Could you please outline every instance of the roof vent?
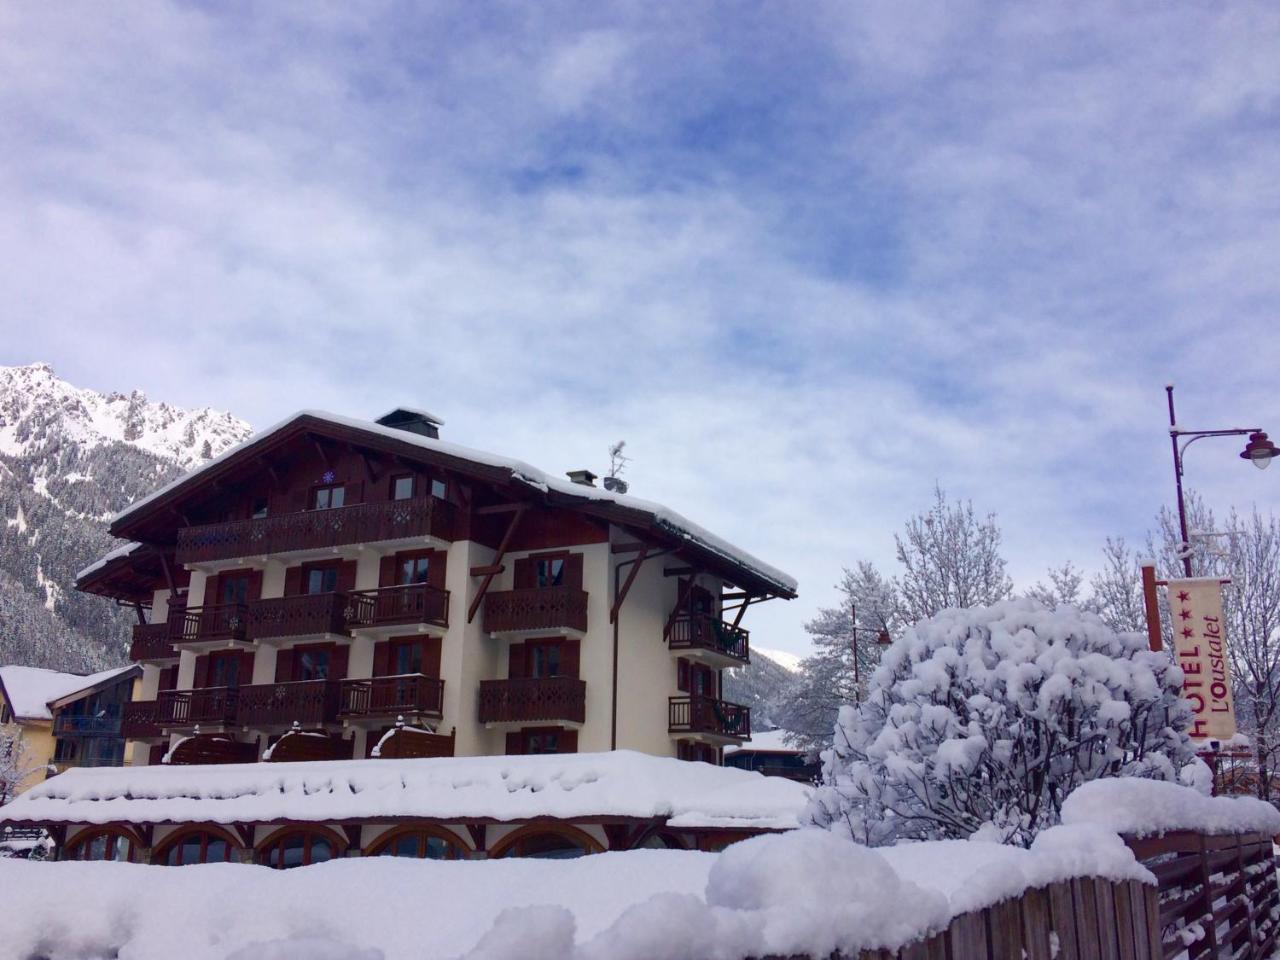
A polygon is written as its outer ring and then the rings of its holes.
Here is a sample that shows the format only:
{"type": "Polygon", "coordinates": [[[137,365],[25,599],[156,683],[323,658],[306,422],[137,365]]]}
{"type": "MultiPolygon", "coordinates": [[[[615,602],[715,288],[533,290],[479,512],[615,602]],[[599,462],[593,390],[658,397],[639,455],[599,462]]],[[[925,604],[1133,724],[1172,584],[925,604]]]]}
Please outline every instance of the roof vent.
{"type": "Polygon", "coordinates": [[[426,411],[403,407],[398,407],[378,418],[375,422],[380,425],[402,430],[435,439],[439,437],[438,428],[444,424],[443,420],[426,411]]]}
{"type": "Polygon", "coordinates": [[[590,471],[585,469],[569,471],[566,474],[573,483],[591,487],[595,486],[596,475],[590,471]]]}

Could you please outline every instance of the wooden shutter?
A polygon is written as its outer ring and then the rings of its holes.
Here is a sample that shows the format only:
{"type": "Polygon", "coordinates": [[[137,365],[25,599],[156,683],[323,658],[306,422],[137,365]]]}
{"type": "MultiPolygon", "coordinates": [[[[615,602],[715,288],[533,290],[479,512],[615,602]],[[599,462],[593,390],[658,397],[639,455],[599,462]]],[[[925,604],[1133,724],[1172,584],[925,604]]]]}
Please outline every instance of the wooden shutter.
{"type": "Polygon", "coordinates": [[[374,644],[372,676],[386,676],[390,674],[390,641],[381,641],[374,644]]]}
{"type": "Polygon", "coordinates": [[[331,645],[329,679],[334,680],[339,680],[347,678],[349,659],[349,645],[331,645]]]}
{"type": "Polygon", "coordinates": [[[584,556],[579,553],[569,555],[566,559],[563,581],[565,586],[574,589],[582,589],[584,578],[584,556]]]}
{"type": "Polygon", "coordinates": [[[356,584],[357,568],[357,561],[344,561],[339,566],[337,577],[337,586],[336,588],[338,592],[348,592],[354,590],[356,584]]]}
{"type": "Polygon", "coordinates": [[[441,677],[441,639],[437,637],[429,637],[422,640],[422,673],[426,676],[436,678],[441,677]]]}
{"type": "Polygon", "coordinates": [[[253,651],[240,651],[238,655],[239,659],[239,664],[237,668],[238,674],[238,681],[241,686],[247,685],[252,683],[255,654],[253,651]]]}
{"type": "Polygon", "coordinates": [[[297,595],[302,593],[302,566],[288,567],[285,572],[283,592],[285,596],[290,596],[297,595]]]}
{"type": "Polygon", "coordinates": [[[682,657],[677,659],[677,690],[688,692],[690,688],[690,682],[689,661],[682,657]]]}
{"type": "Polygon", "coordinates": [[[216,574],[207,578],[205,582],[204,595],[202,606],[212,606],[221,603],[221,595],[220,588],[221,574],[216,574]]]}
{"type": "Polygon", "coordinates": [[[176,689],[178,669],[177,665],[162,669],[158,681],[158,691],[168,691],[176,689]]]}
{"type": "Polygon", "coordinates": [[[263,580],[263,571],[255,570],[250,573],[247,595],[247,599],[251,601],[261,599],[263,580]]]}
{"type": "Polygon", "coordinates": [[[193,687],[198,689],[203,688],[208,684],[209,666],[209,656],[207,654],[196,657],[195,667],[193,683],[193,687]]]}
{"type": "Polygon", "coordinates": [[[561,674],[567,677],[578,678],[580,674],[580,639],[570,639],[563,642],[561,649],[561,674]]]}
{"type": "Polygon", "coordinates": [[[291,649],[281,649],[277,653],[275,676],[275,682],[278,683],[288,682],[293,680],[293,667],[294,651],[291,649]]]}
{"type": "Polygon", "coordinates": [[[523,754],[523,737],[521,731],[515,731],[506,733],[506,738],[505,753],[508,755],[518,755],[523,754]]]}
{"type": "Polygon", "coordinates": [[[509,678],[514,679],[527,677],[526,648],[524,643],[513,643],[510,648],[509,655],[509,678]]]}
{"type": "Polygon", "coordinates": [[[514,561],[514,586],[517,589],[536,587],[536,574],[535,561],[531,558],[525,558],[514,561]]]}
{"type": "Polygon", "coordinates": [[[397,579],[397,573],[398,557],[395,555],[389,555],[381,558],[379,568],[379,586],[384,587],[392,586],[396,585],[397,579]]]}
{"type": "Polygon", "coordinates": [[[442,589],[446,587],[446,571],[447,551],[434,551],[431,556],[428,572],[428,585],[442,589]]]}
{"type": "Polygon", "coordinates": [[[578,752],[578,731],[575,729],[564,729],[559,732],[557,739],[558,753],[574,753],[578,752]]]}

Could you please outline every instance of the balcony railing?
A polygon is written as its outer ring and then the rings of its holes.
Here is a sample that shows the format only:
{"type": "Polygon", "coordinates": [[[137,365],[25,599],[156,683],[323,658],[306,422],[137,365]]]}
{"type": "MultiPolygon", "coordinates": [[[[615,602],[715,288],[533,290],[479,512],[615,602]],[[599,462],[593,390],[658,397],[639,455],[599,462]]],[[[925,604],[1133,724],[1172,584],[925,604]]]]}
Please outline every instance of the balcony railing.
{"type": "Polygon", "coordinates": [[[353,592],[349,595],[350,625],[356,627],[428,623],[448,627],[449,591],[422,583],[353,592]]]}
{"type": "Polygon", "coordinates": [[[334,721],[338,713],[339,680],[312,680],[244,686],[240,688],[239,707],[236,720],[243,726],[262,727],[289,725],[296,722],[304,726],[312,726],[334,721]]]}
{"type": "Polygon", "coordinates": [[[360,504],[325,510],[314,510],[263,518],[187,527],[178,531],[176,557],[178,563],[197,563],[285,552],[319,549],[431,535],[446,540],[452,540],[456,511],[452,503],[433,497],[377,503],[360,504]]]}
{"type": "Polygon", "coordinates": [[[177,643],[200,641],[245,640],[248,605],[240,603],[230,603],[180,609],[170,615],[169,624],[171,641],[177,643]]]}
{"type": "Polygon", "coordinates": [[[346,612],[349,597],[344,592],[297,595],[258,600],[249,604],[246,637],[252,639],[275,638],[347,633],[346,612]]]}
{"type": "Polygon", "coordinates": [[[157,738],[163,735],[159,721],[160,715],[158,700],[151,701],[134,701],[124,704],[121,723],[121,736],[127,739],[140,739],[157,738]]]}
{"type": "Polygon", "coordinates": [[[669,697],[669,732],[674,733],[698,733],[742,739],[750,738],[750,708],[745,706],[705,696],[669,697]]]}
{"type": "Polygon", "coordinates": [[[407,674],[385,677],[341,681],[340,714],[351,717],[388,716],[410,714],[440,717],[442,713],[442,701],[444,680],[419,674],[407,674]]]}
{"type": "Polygon", "coordinates": [[[568,677],[481,680],[479,695],[479,720],[483,723],[562,721],[583,723],[585,719],[585,681],[568,677]]]}
{"type": "Polygon", "coordinates": [[[121,733],[121,716],[92,716],[59,714],[54,718],[53,729],[55,736],[64,737],[119,737],[121,733]]]}
{"type": "Polygon", "coordinates": [[[749,631],[713,616],[705,615],[680,616],[674,622],[668,643],[672,650],[699,649],[723,655],[745,663],[749,663],[749,631]]]}
{"type": "Polygon", "coordinates": [[[232,687],[211,687],[191,690],[160,692],[157,697],[159,721],[163,727],[185,727],[200,724],[230,724],[235,723],[239,689],[232,687]]]}
{"type": "Polygon", "coordinates": [[[170,638],[170,624],[166,621],[133,625],[130,651],[130,659],[136,661],[172,659],[178,657],[170,638]]]}
{"type": "Polygon", "coordinates": [[[484,602],[484,628],[486,632],[549,631],[569,629],[585,633],[587,629],[588,593],[582,589],[561,586],[541,588],[525,588],[487,593],[484,602]]]}

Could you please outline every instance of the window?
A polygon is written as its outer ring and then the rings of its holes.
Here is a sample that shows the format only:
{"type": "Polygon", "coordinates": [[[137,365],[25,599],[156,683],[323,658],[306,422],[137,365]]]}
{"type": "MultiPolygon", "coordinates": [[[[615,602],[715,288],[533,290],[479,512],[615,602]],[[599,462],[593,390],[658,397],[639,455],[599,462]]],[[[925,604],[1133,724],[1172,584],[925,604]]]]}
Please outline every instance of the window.
{"type": "Polygon", "coordinates": [[[531,678],[545,678],[561,676],[561,644],[557,642],[551,643],[527,643],[527,675],[531,678]]]}
{"type": "Polygon", "coordinates": [[[220,862],[232,862],[232,845],[221,835],[206,831],[193,831],[181,835],[169,841],[168,845],[157,853],[151,862],[172,866],[220,862]]]}
{"type": "Polygon", "coordinates": [[[219,581],[219,599],[222,604],[245,604],[248,600],[250,580],[249,575],[229,576],[224,575],[219,581]]]}
{"type": "Polygon", "coordinates": [[[339,485],[316,488],[313,492],[313,509],[322,510],[343,507],[345,500],[345,488],[339,485]]]}
{"type": "Polygon", "coordinates": [[[463,852],[456,843],[444,837],[425,830],[408,830],[394,835],[374,851],[372,855],[441,860],[462,858],[463,852]]]}
{"type": "Polygon", "coordinates": [[[240,653],[233,651],[222,651],[209,654],[208,679],[208,687],[238,687],[239,681],[240,653]]]}
{"type": "Polygon", "coordinates": [[[262,519],[268,517],[268,501],[265,499],[257,499],[253,501],[251,509],[251,519],[262,519]]]}
{"type": "Polygon", "coordinates": [[[600,849],[590,836],[575,830],[564,829],[555,831],[544,830],[516,836],[513,840],[498,847],[492,855],[496,858],[522,857],[546,859],[571,859],[593,853],[600,849]]]}
{"type": "Polygon", "coordinates": [[[295,659],[294,664],[295,680],[304,681],[328,679],[330,671],[330,652],[328,648],[316,649],[295,648],[295,659]]]}
{"type": "Polygon", "coordinates": [[[400,475],[392,478],[392,500],[402,500],[411,499],[414,494],[414,477],[411,475],[400,475]]]}
{"type": "Polygon", "coordinates": [[[447,488],[444,481],[437,479],[432,479],[430,483],[430,490],[431,496],[440,499],[446,499],[447,488]]]}
{"type": "Polygon", "coordinates": [[[418,556],[402,558],[399,562],[397,574],[399,585],[405,585],[427,583],[430,569],[430,556],[418,556]]]}
{"type": "Polygon", "coordinates": [[[12,719],[13,715],[12,710],[7,702],[0,703],[0,724],[8,724],[12,719]]]}
{"type": "Polygon", "coordinates": [[[130,837],[114,830],[96,830],[83,835],[75,840],[67,853],[67,860],[134,862],[134,846],[130,837]]]}
{"type": "Polygon", "coordinates": [[[559,730],[553,731],[532,731],[525,734],[525,754],[554,754],[559,752],[559,730]]]}
{"type": "Polygon", "coordinates": [[[564,585],[565,558],[561,557],[555,558],[538,558],[535,563],[535,573],[536,585],[540,588],[554,587],[564,585]]]}
{"type": "Polygon", "coordinates": [[[322,567],[312,568],[306,571],[305,593],[310,594],[330,593],[337,590],[338,570],[337,566],[322,567]]]}
{"type": "Polygon", "coordinates": [[[422,673],[423,661],[423,649],[421,643],[414,641],[396,641],[392,643],[390,650],[390,665],[393,675],[417,674],[422,673]]]}
{"type": "Polygon", "coordinates": [[[336,854],[334,844],[325,836],[317,832],[301,831],[293,831],[276,837],[258,851],[257,861],[274,869],[288,869],[326,861],[334,858],[336,854]]]}

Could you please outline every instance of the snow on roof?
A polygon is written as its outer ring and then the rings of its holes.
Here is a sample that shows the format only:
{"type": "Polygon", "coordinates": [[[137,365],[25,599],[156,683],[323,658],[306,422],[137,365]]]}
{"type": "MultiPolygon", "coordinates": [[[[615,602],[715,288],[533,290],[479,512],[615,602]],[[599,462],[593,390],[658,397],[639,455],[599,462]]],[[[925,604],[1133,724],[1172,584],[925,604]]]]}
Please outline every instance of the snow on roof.
{"type": "Polygon", "coordinates": [[[789,593],[796,592],[797,582],[793,577],[740,549],[661,504],[555,477],[524,462],[367,421],[347,417],[319,410],[302,410],[235,446],[121,511],[111,519],[111,527],[167,495],[179,486],[233,457],[246,446],[259,442],[305,416],[417,446],[430,451],[487,466],[510,471],[513,479],[540,491],[551,491],[581,500],[607,502],[650,514],[657,525],[714,553],[733,563],[746,568],[789,593]]]}
{"type": "Polygon", "coordinates": [[[20,665],[0,666],[0,681],[15,717],[21,720],[52,720],[49,703],[69,696],[92,687],[117,675],[133,670],[133,666],[117,668],[89,675],[79,675],[20,665]]]}
{"type": "Polygon", "coordinates": [[[739,745],[729,745],[724,748],[724,753],[729,754],[741,751],[763,751],[793,754],[799,754],[805,752],[801,749],[784,741],[789,732],[780,728],[774,730],[754,731],[751,737],[739,745]]]}
{"type": "Polygon", "coordinates": [[[111,551],[77,573],[74,580],[78,581],[90,574],[98,571],[113,561],[130,555],[135,551],[142,547],[141,543],[131,541],[111,551]]]}
{"type": "Polygon", "coordinates": [[[746,771],[625,751],[607,753],[447,758],[74,769],[32,788],[0,809],[0,821],[54,823],[272,822],[282,820],[322,822],[408,817],[446,821],[471,817],[513,821],[544,817],[571,819],[592,816],[664,818],[675,828],[794,829],[811,791],[803,785],[746,771]]]}
{"type": "Polygon", "coordinates": [[[1175,831],[1188,830],[1209,834],[1253,833],[1280,834],[1280,812],[1271,804],[1252,797],[1206,796],[1189,787],[1169,782],[1130,777],[1098,779],[1081,785],[1068,796],[1062,807],[1062,821],[1069,824],[1096,824],[1118,833],[1144,837],[1175,831]]]}
{"type": "Polygon", "coordinates": [[[408,414],[422,418],[438,426],[442,426],[446,423],[443,419],[423,409],[403,406],[397,406],[381,416],[375,419],[375,422],[380,424],[398,414],[408,414]]]}

